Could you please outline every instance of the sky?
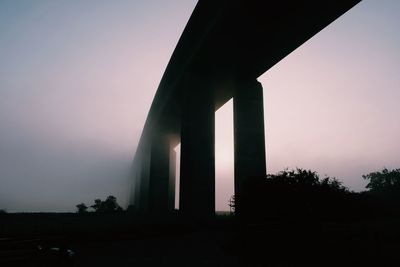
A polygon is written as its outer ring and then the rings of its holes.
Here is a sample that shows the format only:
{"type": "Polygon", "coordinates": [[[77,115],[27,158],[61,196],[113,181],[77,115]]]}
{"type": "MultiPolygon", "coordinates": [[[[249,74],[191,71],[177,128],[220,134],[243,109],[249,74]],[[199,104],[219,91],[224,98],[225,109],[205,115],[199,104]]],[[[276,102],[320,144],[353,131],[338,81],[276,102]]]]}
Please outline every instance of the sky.
{"type": "MultiPolygon", "coordinates": [[[[32,211],[74,211],[76,204],[84,202],[90,205],[94,199],[114,195],[122,206],[126,206],[129,195],[129,170],[150,105],[169,59],[196,3],[194,0],[118,0],[114,1],[96,0],[69,1],[65,0],[0,0],[0,208],[11,212],[32,211]]],[[[400,121],[397,117],[400,112],[400,37],[398,33],[400,2],[396,0],[364,0],[258,78],[264,88],[264,107],[268,172],[274,173],[286,168],[299,167],[316,170],[322,175],[335,176],[352,190],[363,190],[365,185],[361,175],[385,167],[400,168],[400,121]]],[[[233,191],[233,138],[232,101],[216,112],[216,170],[217,210],[227,209],[228,200],[233,191]]]]}

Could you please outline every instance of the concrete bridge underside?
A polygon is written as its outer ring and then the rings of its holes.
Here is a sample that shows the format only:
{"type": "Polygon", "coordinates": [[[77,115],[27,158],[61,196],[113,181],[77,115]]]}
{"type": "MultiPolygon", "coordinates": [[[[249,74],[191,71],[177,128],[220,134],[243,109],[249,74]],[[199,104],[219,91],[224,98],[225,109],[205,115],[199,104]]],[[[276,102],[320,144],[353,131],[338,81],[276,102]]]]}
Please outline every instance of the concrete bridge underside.
{"type": "Polygon", "coordinates": [[[215,203],[215,111],[233,97],[234,121],[234,188],[236,196],[240,196],[244,185],[251,180],[266,175],[263,105],[263,93],[261,84],[257,81],[258,77],[298,47],[355,5],[361,0],[300,1],[296,0],[269,1],[265,0],[220,0],[214,1],[200,0],[197,5],[174,51],[157,91],[147,118],[133,162],[133,184],[130,203],[143,212],[163,213],[174,209],[176,156],[174,147],[181,143],[180,184],[180,212],[188,216],[209,217],[214,215],[215,203]]]}

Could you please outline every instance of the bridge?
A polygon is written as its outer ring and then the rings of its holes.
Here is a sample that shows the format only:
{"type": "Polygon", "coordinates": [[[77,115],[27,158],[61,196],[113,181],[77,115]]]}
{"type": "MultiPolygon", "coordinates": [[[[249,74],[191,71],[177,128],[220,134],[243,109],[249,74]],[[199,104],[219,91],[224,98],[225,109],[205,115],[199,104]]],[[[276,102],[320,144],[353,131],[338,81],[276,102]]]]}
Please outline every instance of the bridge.
{"type": "Polygon", "coordinates": [[[173,149],[180,143],[181,147],[179,209],[182,214],[204,218],[213,216],[215,212],[215,111],[233,97],[234,129],[234,196],[241,196],[245,184],[266,174],[266,165],[263,102],[263,89],[257,78],[313,36],[357,4],[361,0],[329,0],[321,1],[283,0],[279,1],[259,0],[199,0],[172,55],[158,88],[147,117],[132,165],[133,179],[131,202],[140,211],[154,213],[163,213],[174,210],[176,153],[173,149]]]}

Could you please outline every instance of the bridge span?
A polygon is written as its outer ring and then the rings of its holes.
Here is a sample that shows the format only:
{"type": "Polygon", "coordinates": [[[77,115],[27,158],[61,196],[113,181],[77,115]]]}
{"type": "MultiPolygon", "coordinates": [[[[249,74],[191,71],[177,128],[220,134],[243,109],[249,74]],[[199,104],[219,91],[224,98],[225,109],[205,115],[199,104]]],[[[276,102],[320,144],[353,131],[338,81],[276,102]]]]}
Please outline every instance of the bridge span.
{"type": "Polygon", "coordinates": [[[175,197],[175,171],[176,155],[173,148],[181,144],[179,208],[182,214],[204,218],[215,215],[215,133],[215,111],[233,97],[234,129],[234,190],[236,196],[240,196],[244,185],[251,180],[266,174],[266,166],[263,105],[263,89],[257,78],[321,30],[357,4],[361,0],[326,0],[322,1],[306,0],[199,0],[183,32],[164,73],[149,111],[133,162],[131,203],[142,212],[162,213],[173,210],[175,197]]]}

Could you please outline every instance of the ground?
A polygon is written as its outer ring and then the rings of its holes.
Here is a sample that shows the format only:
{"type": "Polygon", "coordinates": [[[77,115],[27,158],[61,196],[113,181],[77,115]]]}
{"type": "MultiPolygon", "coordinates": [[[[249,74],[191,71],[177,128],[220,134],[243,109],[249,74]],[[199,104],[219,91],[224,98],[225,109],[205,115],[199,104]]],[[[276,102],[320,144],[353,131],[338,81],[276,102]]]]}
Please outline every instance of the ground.
{"type": "Polygon", "coordinates": [[[3,214],[0,219],[0,266],[175,266],[305,266],[400,266],[400,220],[342,222],[290,221],[256,223],[239,223],[233,216],[218,216],[215,220],[194,222],[174,216],[167,218],[147,218],[126,213],[117,214],[88,214],[81,216],[77,214],[3,214]],[[68,249],[75,253],[71,258],[65,254],[68,249]]]}

